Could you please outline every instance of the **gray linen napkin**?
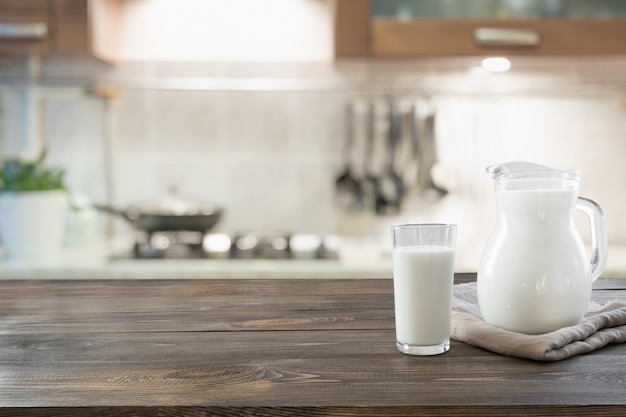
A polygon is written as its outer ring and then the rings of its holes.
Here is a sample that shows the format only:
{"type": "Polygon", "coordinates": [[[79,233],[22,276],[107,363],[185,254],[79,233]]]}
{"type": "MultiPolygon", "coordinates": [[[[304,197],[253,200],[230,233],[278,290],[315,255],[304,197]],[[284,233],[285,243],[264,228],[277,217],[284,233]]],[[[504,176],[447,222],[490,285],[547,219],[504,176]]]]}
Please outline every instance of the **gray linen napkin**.
{"type": "Polygon", "coordinates": [[[578,325],[563,328],[556,331],[539,335],[528,335],[510,331],[488,324],[482,318],[478,304],[476,288],[476,283],[456,284],[453,291],[452,310],[451,338],[489,350],[500,354],[525,358],[540,361],[557,361],[596,350],[609,344],[626,342],[626,304],[618,301],[612,301],[602,305],[591,303],[584,320],[578,325]]]}

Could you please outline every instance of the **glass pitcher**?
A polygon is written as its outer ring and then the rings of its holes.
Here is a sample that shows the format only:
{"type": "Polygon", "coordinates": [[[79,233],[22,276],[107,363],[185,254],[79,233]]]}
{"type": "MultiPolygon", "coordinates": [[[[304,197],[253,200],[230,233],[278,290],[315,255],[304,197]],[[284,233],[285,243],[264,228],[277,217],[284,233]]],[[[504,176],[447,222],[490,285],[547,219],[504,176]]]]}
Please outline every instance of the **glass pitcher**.
{"type": "Polygon", "coordinates": [[[592,282],[600,276],[607,262],[607,237],[604,216],[601,207],[592,200],[578,196],[581,175],[580,171],[563,171],[525,162],[510,162],[500,165],[490,166],[486,170],[495,183],[497,211],[497,224],[485,247],[479,267],[477,287],[479,305],[485,322],[513,331],[530,334],[541,334],[579,323],[586,312],[590,298],[592,282]],[[591,227],[591,257],[574,225],[574,209],[580,209],[588,216],[591,227]]]}

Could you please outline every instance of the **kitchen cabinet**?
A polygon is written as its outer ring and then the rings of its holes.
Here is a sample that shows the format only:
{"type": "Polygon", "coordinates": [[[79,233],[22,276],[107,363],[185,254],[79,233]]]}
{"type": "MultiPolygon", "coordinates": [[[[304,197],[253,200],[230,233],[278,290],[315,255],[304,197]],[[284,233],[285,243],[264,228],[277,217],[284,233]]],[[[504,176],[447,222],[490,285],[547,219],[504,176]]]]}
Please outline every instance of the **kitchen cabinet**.
{"type": "Polygon", "coordinates": [[[113,0],[0,0],[0,54],[86,53],[110,62],[115,59],[115,28],[117,17],[117,2],[113,0]]]}
{"type": "Polygon", "coordinates": [[[49,52],[52,43],[50,34],[51,28],[51,16],[49,8],[49,0],[0,0],[0,54],[33,53],[49,52]]]}
{"type": "Polygon", "coordinates": [[[612,0],[478,0],[470,2],[463,0],[337,0],[335,19],[335,54],[337,58],[348,57],[405,57],[491,55],[497,54],[518,55],[562,55],[621,54],[626,53],[626,4],[612,0]]]}

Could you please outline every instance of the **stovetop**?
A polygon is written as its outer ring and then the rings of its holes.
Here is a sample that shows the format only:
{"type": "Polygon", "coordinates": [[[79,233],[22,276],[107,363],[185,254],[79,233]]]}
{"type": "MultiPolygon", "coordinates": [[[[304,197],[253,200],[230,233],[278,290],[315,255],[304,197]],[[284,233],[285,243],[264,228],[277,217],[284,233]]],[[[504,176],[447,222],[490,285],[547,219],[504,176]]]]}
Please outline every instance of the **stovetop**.
{"type": "Polygon", "coordinates": [[[148,234],[141,234],[137,236],[133,254],[135,259],[337,259],[336,239],[332,236],[323,236],[311,234],[297,234],[279,233],[261,234],[245,232],[233,234],[219,233],[204,233],[193,231],[159,231],[148,234]]]}

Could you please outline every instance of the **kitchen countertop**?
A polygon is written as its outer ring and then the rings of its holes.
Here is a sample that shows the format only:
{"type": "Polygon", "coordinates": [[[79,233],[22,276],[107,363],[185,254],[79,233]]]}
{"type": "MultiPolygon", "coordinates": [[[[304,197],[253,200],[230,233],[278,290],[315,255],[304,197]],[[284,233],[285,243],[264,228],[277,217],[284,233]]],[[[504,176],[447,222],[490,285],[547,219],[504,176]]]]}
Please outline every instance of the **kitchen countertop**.
{"type": "Polygon", "coordinates": [[[0,278],[5,279],[176,279],[260,279],[267,278],[280,279],[327,278],[392,278],[391,260],[372,261],[359,263],[334,260],[264,260],[198,259],[189,260],[171,259],[120,259],[111,261],[89,262],[70,261],[55,265],[37,265],[6,261],[0,262],[0,278]]]}
{"type": "MultiPolygon", "coordinates": [[[[329,260],[252,260],[206,259],[185,260],[169,259],[146,259],[142,260],[128,259],[92,261],[68,261],[55,265],[39,265],[0,260],[0,279],[256,279],[260,278],[289,279],[325,278],[356,279],[392,278],[392,261],[386,258],[382,259],[355,261],[329,260]]],[[[626,276],[626,268],[611,266],[610,263],[601,277],[610,278],[626,276]]],[[[456,272],[475,272],[475,270],[457,268],[456,272]]]]}
{"type": "Polygon", "coordinates": [[[217,257],[201,259],[136,259],[132,257],[132,240],[121,239],[111,243],[102,242],[82,247],[75,245],[64,250],[62,258],[55,264],[41,264],[0,258],[0,279],[201,279],[229,279],[288,278],[292,279],[309,278],[391,278],[392,274],[391,254],[383,252],[372,244],[360,245],[348,256],[341,259],[318,259],[303,257],[292,259],[231,259],[227,257],[217,257]]]}
{"type": "MultiPolygon", "coordinates": [[[[392,262],[390,253],[377,253],[369,257],[350,257],[338,260],[294,259],[271,260],[243,259],[143,259],[121,258],[112,260],[92,253],[86,254],[68,252],[60,263],[53,265],[39,265],[0,259],[0,279],[186,279],[255,279],[262,278],[285,279],[329,278],[350,279],[392,278],[392,262]]],[[[602,278],[626,277],[626,246],[612,246],[609,251],[608,263],[602,278]]],[[[455,271],[460,273],[477,271],[477,262],[457,255],[455,271]]]]}
{"type": "MultiPolygon", "coordinates": [[[[383,415],[494,415],[609,416],[626,414],[626,388],[623,372],[626,344],[609,346],[597,351],[550,364],[503,356],[453,340],[448,353],[429,357],[404,356],[394,347],[393,284],[388,279],[314,280],[6,280],[0,281],[0,416],[91,415],[173,415],[358,416],[383,415]]],[[[595,300],[626,299],[626,279],[597,281],[593,295],[595,300]]],[[[457,283],[475,279],[474,274],[456,275],[457,283]]]]}

